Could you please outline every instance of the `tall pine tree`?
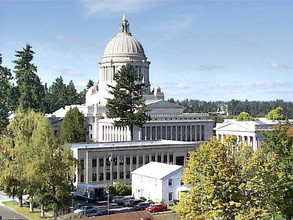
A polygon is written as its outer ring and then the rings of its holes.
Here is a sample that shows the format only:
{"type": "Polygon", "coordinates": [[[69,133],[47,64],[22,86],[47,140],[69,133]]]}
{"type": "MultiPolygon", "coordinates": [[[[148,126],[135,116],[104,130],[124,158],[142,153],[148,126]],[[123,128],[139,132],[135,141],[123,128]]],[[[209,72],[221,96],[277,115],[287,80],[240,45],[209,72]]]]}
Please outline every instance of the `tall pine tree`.
{"type": "Polygon", "coordinates": [[[114,126],[121,127],[128,126],[131,133],[131,140],[133,140],[133,130],[134,126],[142,127],[145,122],[151,118],[146,114],[147,110],[145,105],[145,101],[143,98],[143,94],[145,91],[145,86],[141,83],[142,77],[138,75],[134,67],[127,63],[125,67],[124,64],[121,69],[116,73],[114,75],[114,79],[116,82],[116,86],[110,86],[110,92],[113,96],[113,99],[108,99],[106,107],[107,107],[107,118],[114,118],[114,126]]]}
{"type": "Polygon", "coordinates": [[[0,53],[0,134],[8,124],[8,119],[7,119],[9,112],[11,109],[12,97],[12,93],[13,87],[11,83],[12,78],[11,71],[11,70],[5,67],[2,67],[2,56],[0,53]]]}
{"type": "Polygon", "coordinates": [[[17,88],[18,96],[18,103],[21,108],[26,111],[29,109],[32,109],[37,111],[41,111],[43,106],[44,92],[44,88],[37,74],[37,67],[32,63],[34,52],[31,45],[27,44],[25,48],[21,51],[16,51],[16,56],[18,59],[14,61],[15,65],[15,69],[14,71],[16,75],[17,88]]]}

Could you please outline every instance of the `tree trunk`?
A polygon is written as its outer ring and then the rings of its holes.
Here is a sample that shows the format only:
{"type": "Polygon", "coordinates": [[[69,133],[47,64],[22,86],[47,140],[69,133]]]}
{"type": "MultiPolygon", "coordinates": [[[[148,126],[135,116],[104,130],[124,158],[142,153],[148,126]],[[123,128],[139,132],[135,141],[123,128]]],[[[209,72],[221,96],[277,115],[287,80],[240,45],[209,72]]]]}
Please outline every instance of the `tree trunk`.
{"type": "Polygon", "coordinates": [[[33,208],[34,199],[33,201],[33,197],[31,194],[30,199],[30,211],[31,213],[35,210],[33,210],[34,206],[33,208]]]}
{"type": "Polygon", "coordinates": [[[286,220],[292,220],[292,216],[291,215],[287,215],[286,218],[286,220]]]}
{"type": "Polygon", "coordinates": [[[22,199],[22,195],[21,193],[18,197],[19,201],[19,207],[23,207],[22,199]]]}
{"type": "Polygon", "coordinates": [[[41,204],[41,217],[44,218],[45,218],[45,213],[44,206],[45,205],[41,204]]]}

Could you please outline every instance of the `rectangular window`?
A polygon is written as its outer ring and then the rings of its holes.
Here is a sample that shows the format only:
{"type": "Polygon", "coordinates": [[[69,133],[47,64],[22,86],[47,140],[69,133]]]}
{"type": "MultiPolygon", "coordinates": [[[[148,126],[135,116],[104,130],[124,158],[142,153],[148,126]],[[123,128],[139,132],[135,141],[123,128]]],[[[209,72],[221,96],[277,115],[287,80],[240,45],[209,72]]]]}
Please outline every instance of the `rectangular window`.
{"type": "Polygon", "coordinates": [[[173,201],[173,192],[169,192],[168,195],[168,197],[169,201],[173,201]]]}
{"type": "Polygon", "coordinates": [[[166,163],[167,163],[167,155],[164,154],[163,158],[163,162],[166,163]]]}
{"type": "Polygon", "coordinates": [[[161,162],[161,155],[158,155],[157,160],[157,162],[161,162]]]}
{"type": "Polygon", "coordinates": [[[84,182],[84,174],[81,174],[80,177],[80,182],[84,182]]]}
{"type": "Polygon", "coordinates": [[[92,180],[93,182],[97,181],[97,174],[96,173],[92,173],[92,180]]]}
{"type": "Polygon", "coordinates": [[[99,158],[99,165],[100,167],[104,166],[104,161],[102,157],[100,160],[99,158]]]}
{"type": "Polygon", "coordinates": [[[139,156],[139,165],[142,165],[143,163],[143,156],[139,156]]]}
{"type": "Polygon", "coordinates": [[[123,179],[124,177],[124,172],[120,172],[120,176],[119,174],[120,179],[123,179]]]}
{"type": "Polygon", "coordinates": [[[117,179],[117,172],[113,172],[113,179],[117,179]]]}
{"type": "Polygon", "coordinates": [[[166,126],[162,126],[162,139],[166,139],[166,126]]]}
{"type": "Polygon", "coordinates": [[[106,175],[106,180],[110,180],[110,172],[107,172],[106,175]]]}
{"type": "Polygon", "coordinates": [[[136,165],[137,164],[137,160],[135,159],[137,159],[134,155],[133,160],[133,165],[136,165]]]}
{"type": "Polygon", "coordinates": [[[97,167],[97,159],[92,159],[92,167],[97,167]]]}
{"type": "Polygon", "coordinates": [[[173,154],[169,155],[169,162],[172,163],[173,163],[173,155],[171,155],[173,154]]]}
{"type": "Polygon", "coordinates": [[[99,173],[99,181],[103,181],[103,173],[99,173]]]}
{"type": "Polygon", "coordinates": [[[169,187],[173,186],[173,179],[168,179],[168,185],[169,187]]]}
{"type": "Polygon", "coordinates": [[[151,157],[151,161],[154,161],[155,163],[155,155],[152,155],[151,157]]]}
{"type": "Polygon", "coordinates": [[[126,157],[126,165],[130,165],[130,157],[126,157]]]}
{"type": "Polygon", "coordinates": [[[130,179],[130,171],[127,171],[126,174],[126,178],[129,179],[130,179]]]}
{"type": "Polygon", "coordinates": [[[145,158],[145,162],[146,164],[149,163],[149,155],[146,155],[145,158]]]}
{"type": "Polygon", "coordinates": [[[85,168],[84,163],[84,159],[81,159],[80,162],[80,168],[83,170],[85,168]]]}

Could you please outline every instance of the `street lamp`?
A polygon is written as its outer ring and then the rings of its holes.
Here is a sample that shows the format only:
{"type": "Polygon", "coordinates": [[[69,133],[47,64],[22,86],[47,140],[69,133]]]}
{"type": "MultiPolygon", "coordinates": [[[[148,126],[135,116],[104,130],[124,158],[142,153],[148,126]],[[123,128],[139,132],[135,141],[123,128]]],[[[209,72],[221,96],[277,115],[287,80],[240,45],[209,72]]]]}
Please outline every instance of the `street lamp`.
{"type": "Polygon", "coordinates": [[[110,188],[113,184],[113,160],[112,153],[110,153],[110,155],[108,159],[109,159],[110,165],[110,182],[106,188],[106,192],[108,193],[108,202],[107,200],[108,207],[107,212],[109,216],[110,211],[109,213],[110,205],[110,188]]]}

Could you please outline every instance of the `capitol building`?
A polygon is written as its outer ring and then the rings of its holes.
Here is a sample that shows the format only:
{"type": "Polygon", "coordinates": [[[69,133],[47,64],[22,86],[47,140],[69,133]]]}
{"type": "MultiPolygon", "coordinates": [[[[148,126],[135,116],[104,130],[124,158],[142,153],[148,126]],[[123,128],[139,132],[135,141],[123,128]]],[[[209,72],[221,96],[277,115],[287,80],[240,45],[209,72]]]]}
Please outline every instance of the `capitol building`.
{"type": "Polygon", "coordinates": [[[183,107],[165,100],[163,91],[159,86],[151,87],[150,78],[150,66],[151,62],[148,60],[143,47],[139,41],[131,35],[129,22],[124,14],[123,16],[118,34],[107,44],[102,58],[99,63],[99,81],[97,87],[91,87],[86,94],[86,104],[67,106],[58,110],[50,115],[50,120],[53,122],[60,123],[68,110],[72,107],[77,107],[86,116],[88,125],[87,143],[77,144],[71,144],[75,157],[81,162],[83,169],[77,176],[77,183],[83,183],[102,184],[111,179],[124,182],[130,182],[129,178],[129,173],[138,167],[150,161],[156,161],[181,165],[184,165],[189,151],[194,150],[204,141],[209,140],[213,135],[213,122],[206,113],[183,113],[184,109],[183,107]],[[147,89],[143,97],[151,120],[146,122],[142,128],[138,127],[134,127],[134,140],[131,141],[130,132],[128,127],[113,127],[113,119],[107,118],[106,113],[106,107],[107,99],[112,98],[108,85],[115,86],[114,75],[121,67],[127,63],[131,64],[136,70],[138,75],[142,76],[142,81],[146,85],[147,89]],[[106,167],[110,165],[107,163],[110,152],[112,157],[117,159],[111,172],[106,167]]]}

